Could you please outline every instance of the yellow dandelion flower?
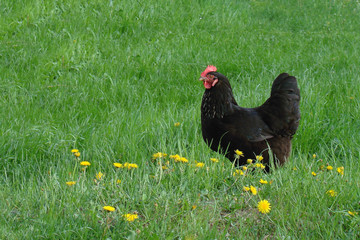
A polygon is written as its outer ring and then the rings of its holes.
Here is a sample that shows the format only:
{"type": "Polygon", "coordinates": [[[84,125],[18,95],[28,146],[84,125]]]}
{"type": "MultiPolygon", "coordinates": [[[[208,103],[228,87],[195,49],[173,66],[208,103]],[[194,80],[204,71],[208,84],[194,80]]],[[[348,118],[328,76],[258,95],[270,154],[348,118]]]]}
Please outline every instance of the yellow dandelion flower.
{"type": "Polygon", "coordinates": [[[74,156],[78,158],[78,156],[79,158],[81,154],[80,153],[80,152],[76,152],[75,151],[74,156]]]}
{"type": "Polygon", "coordinates": [[[169,168],[166,166],[162,166],[163,171],[164,170],[167,170],[169,168]]]}
{"type": "Polygon", "coordinates": [[[180,122],[175,122],[177,123],[174,123],[175,128],[176,127],[180,126],[180,122]]]}
{"type": "Polygon", "coordinates": [[[100,173],[96,174],[96,179],[100,180],[102,178],[103,174],[102,172],[98,172],[100,173]]]}
{"type": "Polygon", "coordinates": [[[318,175],[314,172],[310,173],[313,175],[311,176],[315,176],[318,175]]]}
{"type": "Polygon", "coordinates": [[[138,168],[138,165],[137,164],[125,162],[124,165],[123,163],[124,168],[130,169],[134,168],[138,168]]]}
{"type": "Polygon", "coordinates": [[[182,157],[175,159],[175,163],[176,162],[188,163],[188,159],[185,158],[185,157],[182,157]]]}
{"type": "Polygon", "coordinates": [[[170,155],[169,158],[176,160],[182,158],[177,154],[173,155],[170,155]]]}
{"type": "Polygon", "coordinates": [[[325,168],[329,171],[333,170],[333,167],[330,165],[329,165],[325,168]]]}
{"type": "Polygon", "coordinates": [[[119,163],[113,163],[113,166],[117,168],[123,168],[123,164],[119,163]]]}
{"type": "Polygon", "coordinates": [[[245,166],[242,167],[243,171],[246,171],[248,168],[245,166]]]}
{"type": "Polygon", "coordinates": [[[76,181],[70,181],[65,183],[69,186],[71,186],[76,184],[76,181]]]}
{"type": "Polygon", "coordinates": [[[343,167],[338,167],[337,170],[338,173],[342,175],[344,175],[344,167],[342,166],[343,167]]]}
{"type": "Polygon", "coordinates": [[[259,182],[262,184],[268,184],[268,181],[262,179],[261,178],[259,182]]]}
{"type": "Polygon", "coordinates": [[[250,187],[244,186],[243,189],[243,191],[248,192],[250,189],[250,187]]]}
{"type": "Polygon", "coordinates": [[[265,169],[265,165],[264,165],[260,163],[256,163],[255,166],[255,167],[263,169],[265,169]]]}
{"type": "Polygon", "coordinates": [[[329,190],[325,193],[327,194],[332,197],[333,197],[337,196],[337,192],[333,190],[329,190]]]}
{"type": "Polygon", "coordinates": [[[258,203],[258,207],[257,205],[259,212],[260,212],[264,214],[266,214],[270,212],[271,208],[271,207],[270,203],[266,200],[262,200],[258,203]]]}
{"type": "Polygon", "coordinates": [[[211,161],[216,163],[220,161],[216,158],[210,158],[211,161]]]}
{"type": "Polygon", "coordinates": [[[250,164],[254,161],[251,159],[247,159],[247,163],[250,164]]]}
{"type": "Polygon", "coordinates": [[[124,214],[123,217],[124,217],[126,221],[131,222],[137,219],[138,219],[138,215],[136,214],[132,214],[128,213],[130,214],[124,214]]]}
{"type": "Polygon", "coordinates": [[[192,210],[194,210],[198,207],[195,205],[194,205],[192,206],[192,210]]]}
{"type": "Polygon", "coordinates": [[[293,167],[293,170],[296,171],[298,169],[295,167],[293,167]]]}
{"type": "Polygon", "coordinates": [[[130,163],[130,168],[138,168],[138,165],[134,163],[132,163],[131,165],[130,163]]]}
{"type": "Polygon", "coordinates": [[[122,181],[118,179],[116,182],[118,184],[122,183],[120,182],[122,181]]]}
{"type": "Polygon", "coordinates": [[[250,190],[254,196],[255,195],[257,194],[257,189],[255,187],[251,186],[250,185],[250,190]]]}
{"type": "Polygon", "coordinates": [[[115,208],[111,206],[104,206],[103,209],[109,212],[111,212],[115,211],[115,208]]]}
{"type": "Polygon", "coordinates": [[[257,154],[256,159],[256,160],[261,161],[263,160],[263,157],[260,155],[259,157],[257,154]]]}
{"type": "Polygon", "coordinates": [[[160,158],[164,158],[168,155],[165,153],[158,152],[152,155],[153,160],[154,159],[160,158]]]}
{"type": "Polygon", "coordinates": [[[244,175],[244,174],[242,170],[236,169],[234,173],[233,172],[233,176],[240,175],[244,175]]]}
{"type": "Polygon", "coordinates": [[[80,161],[80,165],[85,166],[90,166],[91,165],[90,162],[86,161],[82,161],[81,163],[80,161]]]}
{"type": "Polygon", "coordinates": [[[244,153],[241,151],[237,149],[236,151],[235,149],[235,154],[238,156],[244,157],[244,153]]]}
{"type": "Polygon", "coordinates": [[[314,154],[311,156],[315,159],[317,156],[318,155],[314,154]]]}
{"type": "Polygon", "coordinates": [[[201,162],[197,162],[199,163],[196,163],[195,167],[201,168],[205,166],[205,164],[201,162]]]}
{"type": "Polygon", "coordinates": [[[358,214],[358,212],[353,211],[355,212],[349,211],[348,210],[348,214],[351,216],[359,215],[358,214]]]}
{"type": "Polygon", "coordinates": [[[71,152],[74,153],[79,152],[79,150],[77,149],[72,149],[71,152]]]}

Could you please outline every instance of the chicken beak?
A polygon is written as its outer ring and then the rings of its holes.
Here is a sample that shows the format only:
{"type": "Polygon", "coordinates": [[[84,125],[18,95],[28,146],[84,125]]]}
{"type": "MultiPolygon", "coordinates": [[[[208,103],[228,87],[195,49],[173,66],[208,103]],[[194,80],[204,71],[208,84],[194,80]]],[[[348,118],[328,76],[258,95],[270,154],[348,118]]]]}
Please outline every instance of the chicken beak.
{"type": "Polygon", "coordinates": [[[204,81],[208,78],[204,77],[200,77],[199,79],[200,81],[204,81]]]}

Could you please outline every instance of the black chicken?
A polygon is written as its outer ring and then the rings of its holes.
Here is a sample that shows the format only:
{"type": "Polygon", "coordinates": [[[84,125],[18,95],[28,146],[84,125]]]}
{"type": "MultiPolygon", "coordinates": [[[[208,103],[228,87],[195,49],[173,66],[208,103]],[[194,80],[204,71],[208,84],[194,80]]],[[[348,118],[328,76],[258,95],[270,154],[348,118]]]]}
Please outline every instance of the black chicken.
{"type": "Polygon", "coordinates": [[[275,80],[272,86],[271,95],[264,104],[255,108],[245,108],[238,106],[234,98],[231,86],[227,78],[217,71],[216,67],[212,66],[208,66],[202,74],[200,79],[203,83],[206,89],[202,98],[201,111],[201,116],[202,132],[203,138],[213,151],[217,151],[223,154],[237,166],[245,164],[248,158],[253,159],[258,155],[262,155],[266,170],[269,170],[269,146],[272,152],[275,166],[283,164],[289,157],[291,150],[291,140],[297,129],[299,124],[300,116],[299,104],[300,100],[300,92],[298,88],[296,78],[286,73],[280,74],[275,80]],[[236,149],[242,151],[244,155],[239,158],[235,153],[236,149]]]}

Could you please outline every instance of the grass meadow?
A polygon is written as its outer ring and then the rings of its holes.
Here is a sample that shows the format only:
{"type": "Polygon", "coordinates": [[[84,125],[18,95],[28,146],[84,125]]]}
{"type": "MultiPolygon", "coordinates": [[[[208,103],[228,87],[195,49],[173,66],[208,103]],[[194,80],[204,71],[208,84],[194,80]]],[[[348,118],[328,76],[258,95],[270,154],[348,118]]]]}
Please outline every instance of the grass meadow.
{"type": "Polygon", "coordinates": [[[310,0],[191,1],[67,0],[63,1],[25,0],[4,1],[0,0],[0,239],[341,239],[360,239],[360,233],[360,97],[360,2],[353,0],[314,1],[310,0]],[[285,166],[268,174],[258,171],[246,171],[242,176],[226,158],[210,150],[201,138],[200,107],[204,87],[197,79],[209,63],[215,65],[231,82],[236,100],[243,107],[254,107],[263,103],[269,96],[272,82],[279,73],[287,72],[297,77],[302,96],[301,105],[302,118],[299,129],[293,140],[292,157],[285,166]],[[257,205],[260,200],[266,200],[272,205],[268,214],[259,212],[257,205]],[[179,162],[169,156],[177,154],[189,162],[179,162]],[[256,195],[243,189],[251,186],[256,189],[256,195]],[[104,205],[114,207],[114,211],[103,210],[104,205]],[[79,149],[80,157],[75,156],[71,149],[79,149]],[[165,157],[152,155],[159,152],[169,154],[165,157]],[[90,162],[91,166],[81,166],[82,161],[90,162]],[[115,167],[113,163],[121,163],[123,167],[115,167]],[[260,178],[269,183],[261,185],[260,178]]]}

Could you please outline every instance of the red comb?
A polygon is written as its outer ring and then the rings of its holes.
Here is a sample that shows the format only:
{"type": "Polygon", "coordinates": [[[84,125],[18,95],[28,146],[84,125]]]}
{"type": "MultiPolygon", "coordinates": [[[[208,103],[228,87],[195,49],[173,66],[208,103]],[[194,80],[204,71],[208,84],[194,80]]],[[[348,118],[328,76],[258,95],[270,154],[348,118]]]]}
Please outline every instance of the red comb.
{"type": "Polygon", "coordinates": [[[201,73],[201,77],[206,77],[206,75],[210,72],[218,71],[217,70],[217,68],[216,67],[212,65],[208,65],[204,72],[201,73]]]}

